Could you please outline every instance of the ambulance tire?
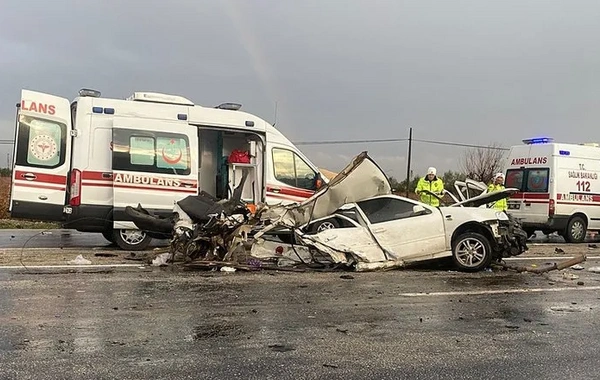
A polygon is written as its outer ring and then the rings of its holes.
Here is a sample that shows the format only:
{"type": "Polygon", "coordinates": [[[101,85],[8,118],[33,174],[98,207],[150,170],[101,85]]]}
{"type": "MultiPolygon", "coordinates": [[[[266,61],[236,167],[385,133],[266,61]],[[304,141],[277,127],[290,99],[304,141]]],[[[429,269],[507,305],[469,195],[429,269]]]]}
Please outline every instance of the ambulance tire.
{"type": "Polygon", "coordinates": [[[586,221],[583,217],[579,216],[574,216],[570,219],[565,231],[563,235],[564,239],[569,243],[580,243],[584,242],[586,237],[587,231],[587,225],[586,221]]]}
{"type": "Polygon", "coordinates": [[[115,229],[113,232],[113,236],[117,245],[123,250],[138,251],[144,250],[148,247],[152,240],[150,236],[144,232],[139,230],[115,229]]]}

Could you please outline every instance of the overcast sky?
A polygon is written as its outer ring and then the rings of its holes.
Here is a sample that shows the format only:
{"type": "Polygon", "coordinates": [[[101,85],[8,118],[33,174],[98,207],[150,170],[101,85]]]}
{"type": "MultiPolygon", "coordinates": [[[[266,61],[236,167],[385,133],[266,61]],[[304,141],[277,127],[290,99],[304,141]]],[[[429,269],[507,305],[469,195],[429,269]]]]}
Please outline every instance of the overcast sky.
{"type": "MultiPolygon", "coordinates": [[[[81,87],[96,88],[105,96],[123,98],[135,91],[153,91],[182,95],[202,105],[212,106],[225,101],[241,102],[245,110],[272,122],[276,101],[278,105],[277,127],[293,141],[404,138],[412,125],[415,138],[488,145],[492,141],[508,146],[535,135],[549,135],[562,142],[600,141],[600,1],[510,0],[435,1],[315,0],[142,0],[2,0],[0,16],[0,139],[13,138],[14,114],[21,87],[73,98],[81,87]]],[[[337,171],[354,155],[365,149],[393,176],[405,177],[407,148],[405,143],[299,146],[318,166],[337,171]]],[[[461,148],[414,144],[413,169],[421,173],[432,164],[440,171],[457,168],[461,148]]],[[[0,144],[0,166],[6,166],[6,155],[13,147],[0,144]]]]}

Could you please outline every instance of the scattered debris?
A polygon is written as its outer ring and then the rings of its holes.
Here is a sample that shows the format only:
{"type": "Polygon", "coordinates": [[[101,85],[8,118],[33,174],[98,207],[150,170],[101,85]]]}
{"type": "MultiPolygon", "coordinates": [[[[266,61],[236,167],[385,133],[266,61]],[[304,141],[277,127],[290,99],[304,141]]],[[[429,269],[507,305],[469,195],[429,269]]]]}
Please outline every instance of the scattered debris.
{"type": "Polygon", "coordinates": [[[232,273],[236,271],[236,268],[235,268],[228,266],[224,266],[220,268],[220,270],[221,272],[232,273]]]}
{"type": "Polygon", "coordinates": [[[584,284],[584,282],[582,281],[578,281],[577,284],[579,286],[583,286],[584,284]]]}
{"type": "Polygon", "coordinates": [[[600,267],[592,267],[587,269],[589,270],[588,271],[595,273],[599,273],[600,275],[600,267]]]}
{"type": "Polygon", "coordinates": [[[566,252],[562,249],[557,247],[556,249],[555,247],[555,253],[557,253],[562,254],[566,252]]]}
{"type": "Polygon", "coordinates": [[[336,328],[336,332],[341,332],[339,333],[347,334],[348,330],[349,329],[344,329],[336,328]]]}
{"type": "Polygon", "coordinates": [[[596,244],[588,244],[588,248],[595,249],[599,248],[598,247],[598,245],[596,244]]]}
{"type": "Polygon", "coordinates": [[[332,364],[323,364],[323,367],[329,368],[333,368],[335,369],[340,368],[336,365],[332,364]]]}
{"type": "Polygon", "coordinates": [[[85,259],[82,255],[78,255],[75,259],[68,261],[68,264],[75,265],[89,265],[93,263],[89,260],[85,259]]]}
{"type": "Polygon", "coordinates": [[[584,267],[578,264],[575,265],[571,267],[570,268],[570,269],[577,270],[581,270],[585,269],[584,267]]]}
{"type": "Polygon", "coordinates": [[[505,263],[495,264],[502,268],[507,269],[514,270],[519,273],[524,272],[539,274],[548,272],[554,270],[562,270],[568,268],[585,261],[587,256],[581,254],[571,259],[567,260],[557,263],[552,263],[548,265],[540,267],[524,266],[518,266],[506,264],[505,263]]]}
{"type": "Polygon", "coordinates": [[[518,329],[521,327],[514,325],[505,325],[506,328],[511,329],[518,329]]]}
{"type": "Polygon", "coordinates": [[[560,312],[581,312],[585,309],[581,307],[567,306],[553,306],[549,308],[551,311],[560,312]]]}
{"type": "Polygon", "coordinates": [[[342,275],[339,277],[342,279],[347,279],[349,280],[354,279],[354,276],[346,274],[342,275]]]}
{"type": "Polygon", "coordinates": [[[166,266],[170,255],[169,253],[163,253],[159,255],[153,260],[152,261],[152,265],[155,266],[166,266]]]}
{"type": "Polygon", "coordinates": [[[578,279],[580,277],[576,275],[571,273],[565,273],[567,272],[563,273],[563,279],[572,280],[578,279]]]}
{"type": "Polygon", "coordinates": [[[94,256],[99,257],[115,257],[119,256],[117,254],[109,253],[95,253],[94,256]]]}
{"type": "Polygon", "coordinates": [[[532,321],[532,319],[526,318],[522,319],[526,322],[531,323],[532,321]]]}

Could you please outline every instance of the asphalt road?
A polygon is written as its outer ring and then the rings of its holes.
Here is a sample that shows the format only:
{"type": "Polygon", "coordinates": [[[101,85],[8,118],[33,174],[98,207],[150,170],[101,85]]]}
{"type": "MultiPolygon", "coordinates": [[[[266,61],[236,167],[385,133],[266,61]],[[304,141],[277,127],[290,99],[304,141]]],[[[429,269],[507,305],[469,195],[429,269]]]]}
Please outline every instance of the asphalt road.
{"type": "MultiPolygon", "coordinates": [[[[351,279],[340,278],[341,273],[223,273],[191,272],[173,268],[113,270],[90,269],[86,272],[30,271],[19,268],[0,271],[0,378],[5,379],[323,379],[578,379],[597,378],[600,356],[599,301],[600,275],[587,271],[566,270],[579,276],[579,280],[565,280],[561,272],[539,275],[502,272],[469,274],[446,271],[395,271],[380,273],[350,273],[351,279]]],[[[586,268],[600,265],[597,261],[584,263],[586,268]]]]}
{"type": "MultiPolygon", "coordinates": [[[[111,244],[99,233],[85,233],[74,230],[61,229],[45,230],[23,229],[4,229],[0,231],[0,247],[7,248],[20,248],[24,247],[31,248],[74,248],[111,247],[111,244]]],[[[166,241],[156,240],[152,241],[152,246],[164,245],[166,241]]]]}
{"type": "MultiPolygon", "coordinates": [[[[61,229],[48,230],[8,229],[0,230],[0,247],[7,248],[20,248],[24,247],[33,248],[79,248],[102,247],[110,247],[110,243],[99,233],[84,233],[73,230],[61,229]]],[[[548,237],[538,232],[536,238],[532,239],[532,242],[550,243],[559,244],[564,243],[564,238],[552,235],[548,237]]],[[[158,240],[154,239],[151,246],[161,246],[167,244],[166,241],[158,240]]]]}

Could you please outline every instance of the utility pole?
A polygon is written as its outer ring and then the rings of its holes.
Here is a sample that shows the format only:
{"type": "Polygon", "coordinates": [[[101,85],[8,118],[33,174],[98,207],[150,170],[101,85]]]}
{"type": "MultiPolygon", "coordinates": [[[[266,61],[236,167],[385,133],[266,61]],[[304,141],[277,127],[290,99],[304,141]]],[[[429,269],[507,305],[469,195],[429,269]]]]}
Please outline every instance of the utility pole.
{"type": "Polygon", "coordinates": [[[412,143],[412,128],[411,126],[409,130],[408,147],[407,165],[406,184],[406,198],[407,196],[408,198],[410,189],[409,188],[410,184],[411,170],[411,163],[412,143]]]}

